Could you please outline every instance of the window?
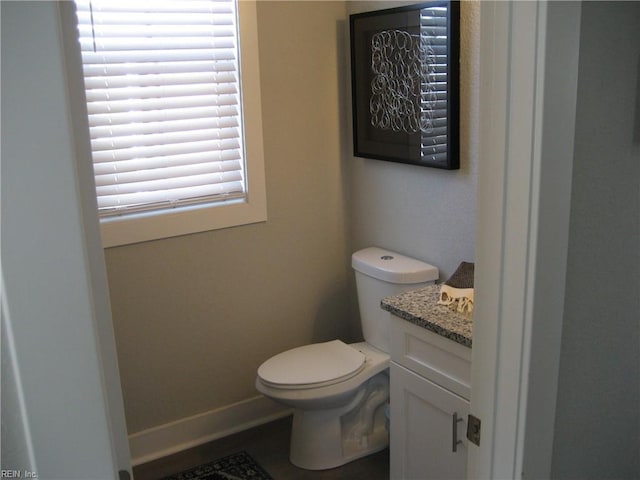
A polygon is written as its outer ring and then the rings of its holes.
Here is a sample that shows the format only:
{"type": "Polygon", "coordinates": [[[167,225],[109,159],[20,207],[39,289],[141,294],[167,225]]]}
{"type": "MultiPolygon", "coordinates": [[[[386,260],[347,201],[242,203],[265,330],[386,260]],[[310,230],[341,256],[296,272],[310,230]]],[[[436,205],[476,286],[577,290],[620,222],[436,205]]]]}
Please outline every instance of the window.
{"type": "Polygon", "coordinates": [[[237,0],[76,0],[77,17],[97,199],[105,246],[129,243],[266,220],[262,146],[254,3],[240,2],[242,37],[238,34],[237,0]],[[245,47],[240,62],[239,42],[245,47]]]}

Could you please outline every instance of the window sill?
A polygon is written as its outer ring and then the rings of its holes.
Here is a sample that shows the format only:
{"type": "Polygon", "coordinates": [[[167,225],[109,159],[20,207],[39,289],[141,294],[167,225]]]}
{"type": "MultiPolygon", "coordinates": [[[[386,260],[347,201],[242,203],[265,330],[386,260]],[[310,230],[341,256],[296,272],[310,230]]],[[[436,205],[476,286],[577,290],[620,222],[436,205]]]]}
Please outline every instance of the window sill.
{"type": "Polygon", "coordinates": [[[101,230],[103,246],[105,248],[125,245],[232,227],[262,222],[267,219],[265,202],[258,202],[250,203],[243,200],[237,200],[205,205],[199,205],[159,211],[134,214],[118,217],[112,217],[101,220],[101,230]]]}

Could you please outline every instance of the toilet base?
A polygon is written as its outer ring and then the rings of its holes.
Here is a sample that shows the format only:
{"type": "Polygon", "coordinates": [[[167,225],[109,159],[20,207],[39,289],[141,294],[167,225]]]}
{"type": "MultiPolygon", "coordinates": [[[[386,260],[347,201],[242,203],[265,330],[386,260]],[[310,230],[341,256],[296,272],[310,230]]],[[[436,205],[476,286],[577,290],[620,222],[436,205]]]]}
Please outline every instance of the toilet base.
{"type": "Polygon", "coordinates": [[[363,385],[349,404],[339,408],[320,410],[294,410],[290,449],[290,462],[301,468],[311,470],[321,470],[333,468],[379,451],[387,447],[389,443],[389,436],[385,424],[384,408],[388,401],[389,388],[387,374],[384,372],[375,376],[363,385]]]}

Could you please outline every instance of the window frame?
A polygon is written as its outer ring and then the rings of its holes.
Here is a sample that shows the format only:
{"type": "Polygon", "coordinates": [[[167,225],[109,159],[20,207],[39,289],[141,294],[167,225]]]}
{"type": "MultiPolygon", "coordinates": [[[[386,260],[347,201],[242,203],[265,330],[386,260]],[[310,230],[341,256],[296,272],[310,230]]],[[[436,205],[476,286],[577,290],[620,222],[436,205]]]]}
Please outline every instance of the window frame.
{"type": "MultiPolygon", "coordinates": [[[[104,248],[155,240],[267,221],[266,192],[262,124],[259,60],[258,55],[257,11],[256,1],[237,1],[239,29],[240,69],[242,92],[241,100],[244,118],[244,132],[245,170],[247,190],[245,198],[202,203],[101,218],[100,225],[104,248]]],[[[75,32],[77,27],[73,2],[62,2],[72,7],[63,8],[61,19],[64,35],[69,87],[74,128],[76,135],[78,161],[92,161],[81,55],[75,32]]]]}

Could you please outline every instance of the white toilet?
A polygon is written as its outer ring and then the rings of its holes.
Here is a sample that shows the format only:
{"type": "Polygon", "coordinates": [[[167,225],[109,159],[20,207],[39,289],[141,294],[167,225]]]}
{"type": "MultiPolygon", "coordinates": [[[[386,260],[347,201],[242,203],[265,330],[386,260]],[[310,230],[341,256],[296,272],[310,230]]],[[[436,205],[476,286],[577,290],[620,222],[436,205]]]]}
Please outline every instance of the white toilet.
{"type": "Polygon", "coordinates": [[[437,280],[439,273],[436,267],[402,255],[375,247],[370,247],[352,254],[352,265],[355,271],[361,321],[365,343],[345,344],[339,340],[302,346],[279,354],[264,362],[258,369],[256,387],[263,395],[294,409],[290,450],[290,460],[296,466],[312,470],[320,470],[336,467],[385,448],[388,444],[384,410],[389,398],[389,314],[379,307],[382,298],[425,286],[437,280]]]}

